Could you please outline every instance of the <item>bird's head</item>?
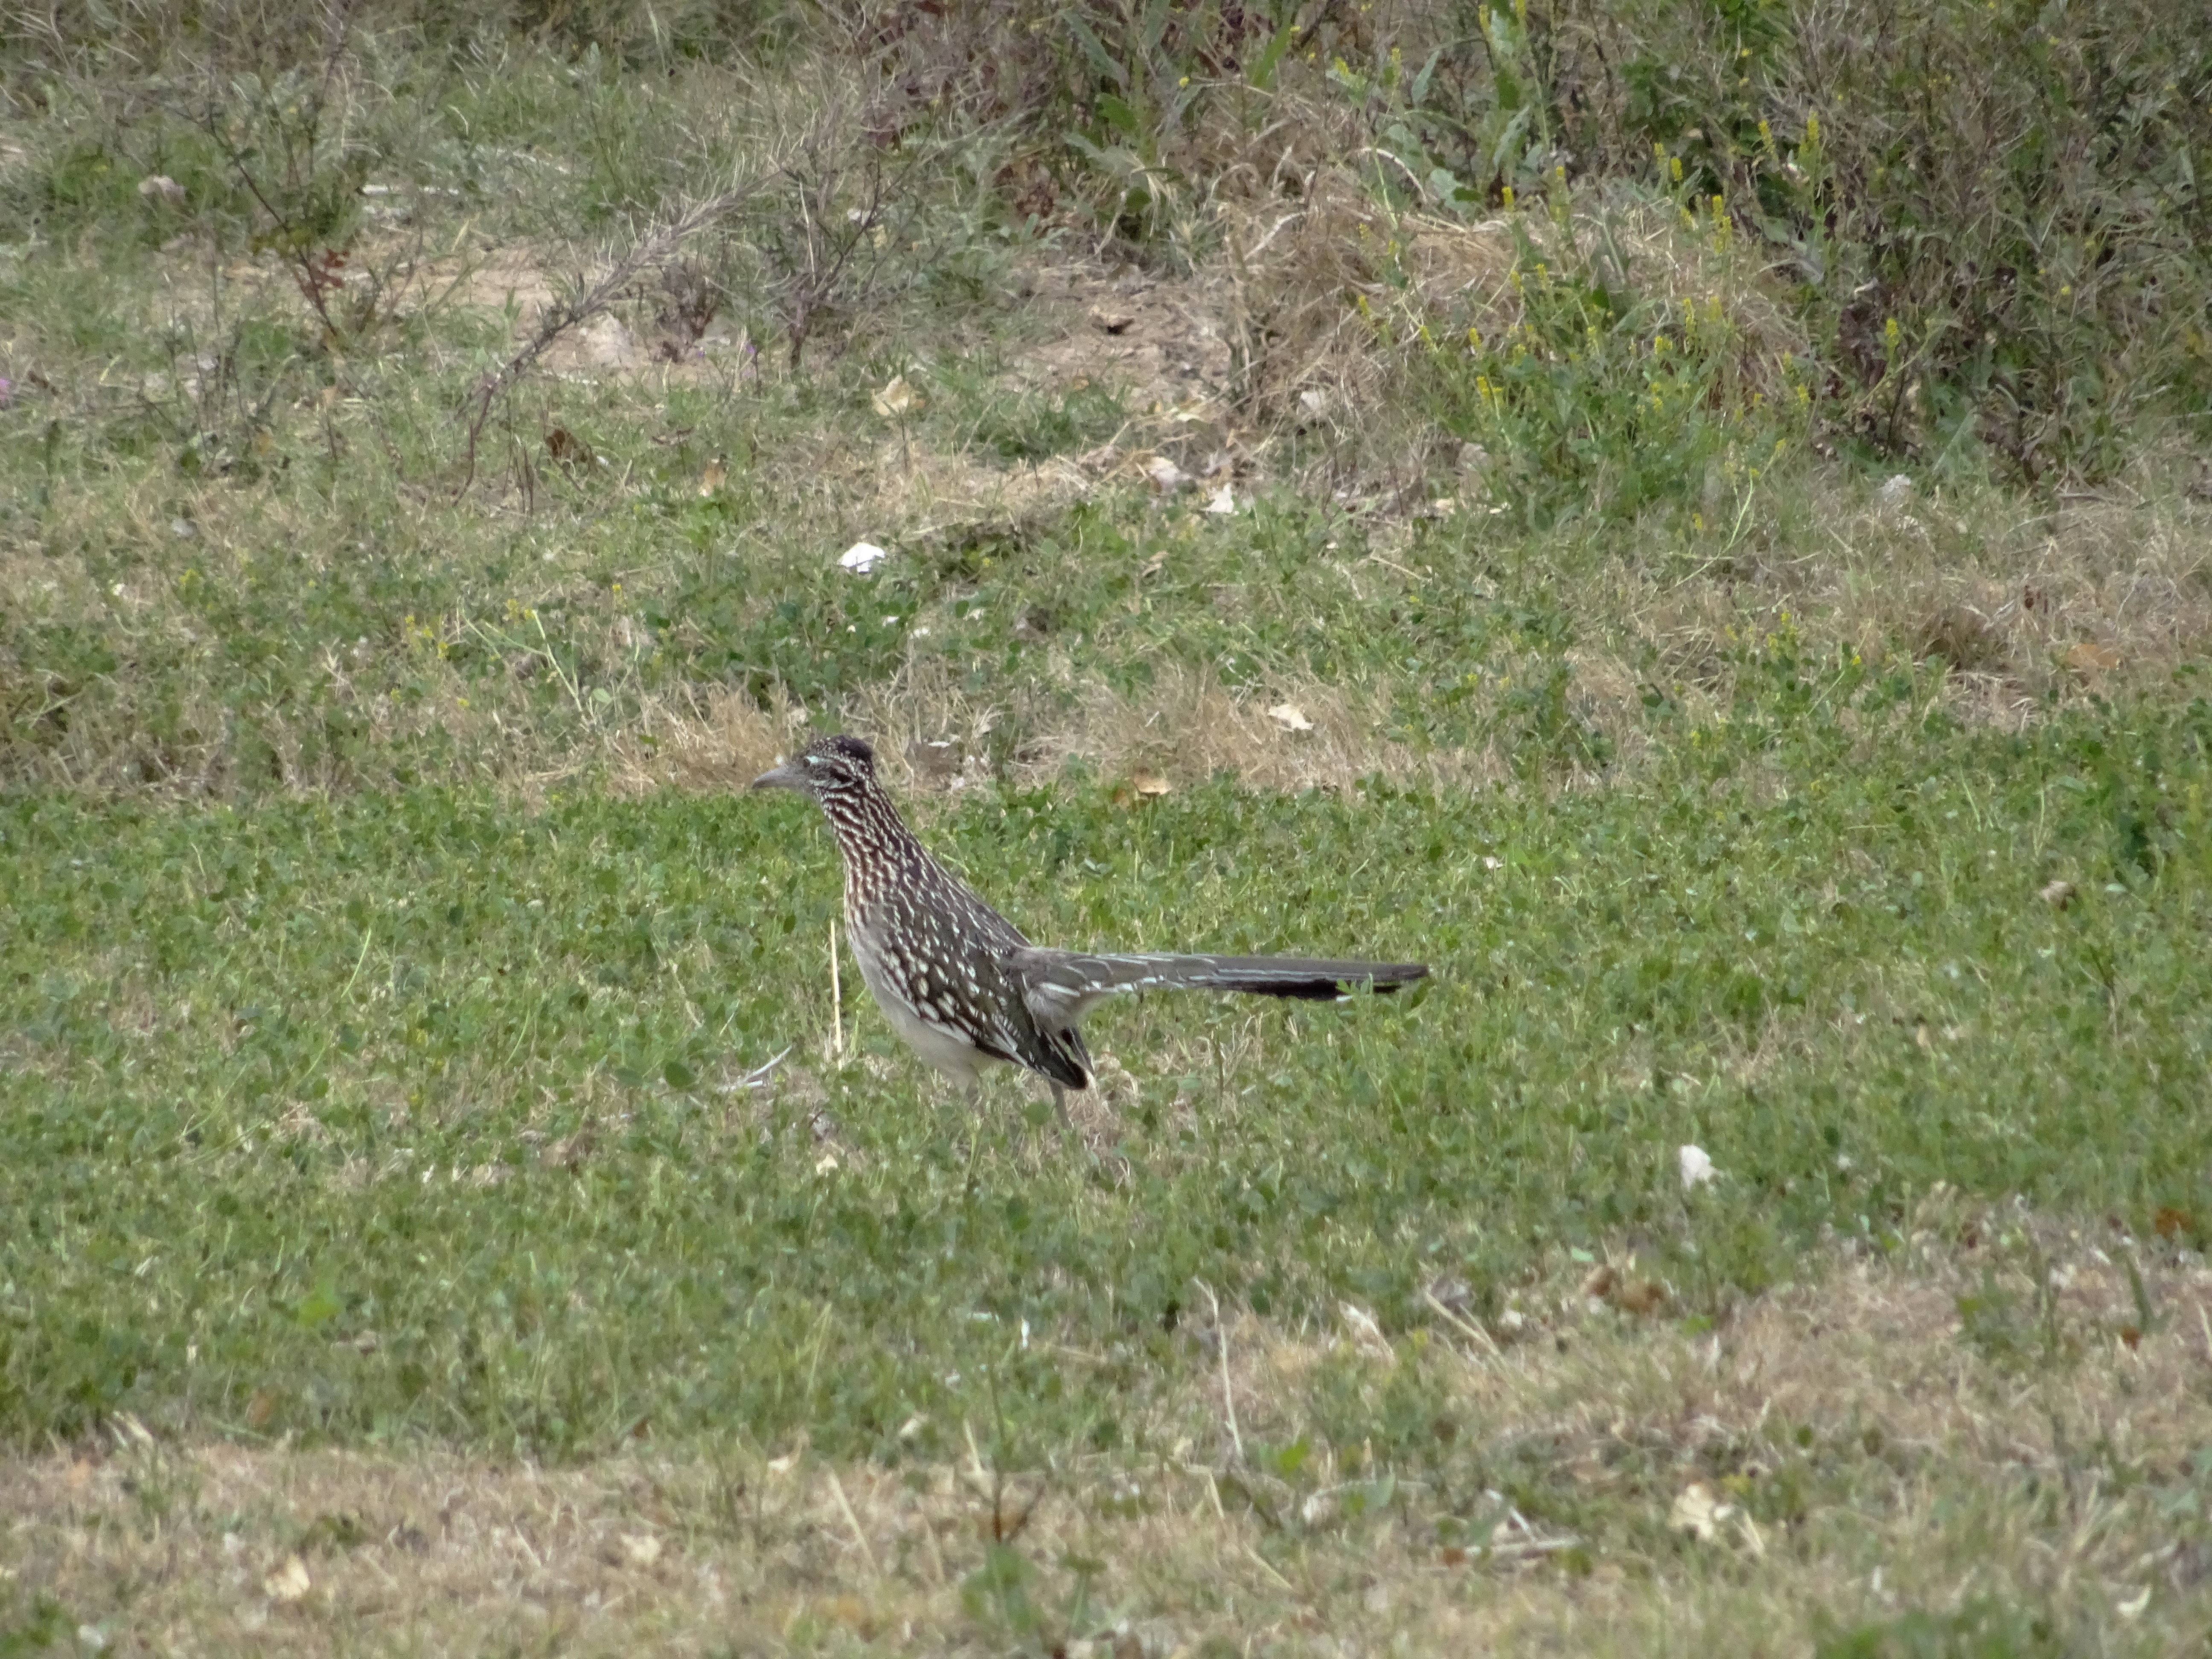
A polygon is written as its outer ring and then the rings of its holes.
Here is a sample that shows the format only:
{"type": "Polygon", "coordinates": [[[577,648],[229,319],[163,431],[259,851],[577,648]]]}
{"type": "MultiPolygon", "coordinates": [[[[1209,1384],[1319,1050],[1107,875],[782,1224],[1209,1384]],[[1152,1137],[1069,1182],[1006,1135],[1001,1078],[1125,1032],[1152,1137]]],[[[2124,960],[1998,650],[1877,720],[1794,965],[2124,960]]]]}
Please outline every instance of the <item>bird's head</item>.
{"type": "Polygon", "coordinates": [[[864,791],[874,781],[873,750],[866,741],[846,734],[815,739],[799,753],[753,781],[751,789],[785,788],[809,796],[818,802],[864,791]]]}

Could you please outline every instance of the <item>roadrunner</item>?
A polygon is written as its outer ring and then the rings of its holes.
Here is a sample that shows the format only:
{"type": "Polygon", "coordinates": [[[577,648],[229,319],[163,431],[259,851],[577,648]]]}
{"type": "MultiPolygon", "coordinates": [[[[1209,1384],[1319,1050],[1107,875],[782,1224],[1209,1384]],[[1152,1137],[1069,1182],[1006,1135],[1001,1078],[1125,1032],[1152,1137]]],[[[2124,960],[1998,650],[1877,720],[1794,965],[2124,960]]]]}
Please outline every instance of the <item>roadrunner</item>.
{"type": "Polygon", "coordinates": [[[751,788],[786,788],[810,797],[822,807],[840,846],[845,872],[844,908],[849,939],[867,987],[898,1033],[924,1060],[965,1088],[974,1085],[983,1061],[1022,1065],[1046,1078],[1065,1121],[1065,1090],[1088,1088],[1092,1073],[1079,1023],[1095,1005],[1116,994],[1167,988],[1224,990],[1308,1000],[1335,1000],[1352,984],[1389,991],[1425,976],[1425,965],[1347,960],[1143,953],[1094,954],[1036,946],[927,850],[905,824],[875,775],[872,747],[856,737],[826,737],[755,781],[751,788]]]}

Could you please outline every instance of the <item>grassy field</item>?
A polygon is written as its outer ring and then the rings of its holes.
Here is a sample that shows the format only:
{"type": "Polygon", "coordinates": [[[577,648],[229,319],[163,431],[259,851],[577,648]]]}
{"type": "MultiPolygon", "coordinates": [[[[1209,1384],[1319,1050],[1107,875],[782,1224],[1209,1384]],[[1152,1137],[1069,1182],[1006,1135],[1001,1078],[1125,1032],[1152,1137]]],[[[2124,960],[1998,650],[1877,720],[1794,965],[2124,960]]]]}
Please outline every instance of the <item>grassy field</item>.
{"type": "MultiPolygon", "coordinates": [[[[2080,246],[1974,298],[1867,228],[1895,210],[1875,139],[1920,106],[1863,85],[1824,138],[1818,19],[1749,34],[1743,74],[1611,106],[1571,70],[1609,22],[1382,8],[1255,21],[1085,8],[1060,55],[960,18],[870,35],[799,12],[786,40],[599,14],[449,38],[399,11],[243,49],[155,6],[8,39],[0,134],[0,1652],[1699,1652],[1889,1656],[2201,1652],[2212,1586],[2212,829],[2203,208],[2166,169],[2212,164],[2201,76],[2147,34],[2126,141],[2081,152],[2152,194],[2069,208],[2080,246]],[[836,849],[810,806],[740,787],[804,732],[864,732],[923,836],[1033,936],[1055,944],[1370,954],[1434,965],[1417,991],[1318,1007],[1168,997],[1103,1012],[1074,1145],[1033,1079],[946,1091],[841,974],[836,849]]],[[[2043,98],[2077,122],[2110,38],[2081,23],[2037,73],[1990,58],[1984,117],[2043,98]]],[[[2008,258],[2002,179],[1986,221],[1928,183],[1956,246],[2008,258]]],[[[1971,58],[1979,8],[1930,13],[1944,48],[1971,58]]]]}

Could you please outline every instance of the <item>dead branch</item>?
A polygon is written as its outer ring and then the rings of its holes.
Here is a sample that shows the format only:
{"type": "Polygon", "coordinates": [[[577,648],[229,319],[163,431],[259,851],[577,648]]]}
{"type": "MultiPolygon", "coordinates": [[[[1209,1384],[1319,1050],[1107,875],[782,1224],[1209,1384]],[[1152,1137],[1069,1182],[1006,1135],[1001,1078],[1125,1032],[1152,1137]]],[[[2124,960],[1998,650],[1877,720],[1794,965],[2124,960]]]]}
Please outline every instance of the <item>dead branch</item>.
{"type": "Polygon", "coordinates": [[[785,171],[781,163],[766,168],[700,204],[643,236],[589,285],[546,307],[532,336],[497,370],[484,375],[470,394],[466,467],[456,499],[473,483],[478,441],[497,401],[519,383],[562,336],[604,313],[644,273],[667,261],[686,240],[750,201],[785,171]]]}

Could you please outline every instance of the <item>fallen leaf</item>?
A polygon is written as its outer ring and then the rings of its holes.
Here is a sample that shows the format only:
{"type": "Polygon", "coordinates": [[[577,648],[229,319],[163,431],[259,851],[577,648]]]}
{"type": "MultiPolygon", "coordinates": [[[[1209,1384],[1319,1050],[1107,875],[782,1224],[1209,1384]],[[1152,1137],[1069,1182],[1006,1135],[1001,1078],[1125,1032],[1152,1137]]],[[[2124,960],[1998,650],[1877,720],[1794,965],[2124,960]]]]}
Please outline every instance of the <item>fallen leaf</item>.
{"type": "Polygon", "coordinates": [[[165,175],[153,175],[142,179],[136,189],[141,197],[150,199],[157,198],[169,205],[181,207],[185,204],[186,196],[185,190],[173,179],[165,175]]]}
{"type": "Polygon", "coordinates": [[[697,493],[702,497],[710,497],[723,488],[727,477],[726,465],[720,457],[709,459],[703,471],[697,493]]]}
{"type": "Polygon", "coordinates": [[[1224,483],[1210,498],[1204,510],[1209,514],[1233,514],[1237,508],[1231,484],[1224,483]]]}
{"type": "Polygon", "coordinates": [[[1668,1523],[1671,1529],[1690,1534],[1701,1541],[1711,1542],[1716,1535],[1720,1523],[1729,1518],[1734,1507],[1719,1501],[1712,1488],[1703,1480],[1692,1483],[1678,1495],[1670,1510],[1668,1523]]]}
{"type": "Polygon", "coordinates": [[[2069,669],[2081,674],[2108,672],[2118,667],[2121,660],[2119,653],[2111,647],[2094,641],[2084,641],[2071,647],[2065,654],[2064,663],[2069,669]]]}
{"type": "Polygon", "coordinates": [[[2158,1237],[2171,1240],[2195,1231],[2194,1221],[2187,1211],[2171,1206],[2162,1206],[2154,1215],[2153,1230],[2158,1237]]]}
{"type": "Polygon", "coordinates": [[[1371,1357],[1390,1360],[1397,1357],[1373,1316],[1356,1304],[1344,1301],[1340,1303],[1340,1314],[1356,1346],[1371,1357]]]}
{"type": "Polygon", "coordinates": [[[1647,1316],[1656,1313],[1665,1304],[1668,1293],[1663,1286],[1653,1280],[1634,1280],[1620,1285],[1610,1299],[1613,1306],[1626,1313],[1640,1316],[1647,1316]]]}
{"type": "Polygon", "coordinates": [[[916,411],[923,406],[924,400],[902,375],[896,375],[872,399],[874,410],[879,416],[888,419],[902,417],[916,411]]]}
{"type": "Polygon", "coordinates": [[[248,1427],[258,1430],[265,1426],[274,1415],[276,1403],[275,1397],[267,1391],[257,1389],[250,1399],[244,1416],[248,1427]]]}
{"type": "Polygon", "coordinates": [[[1191,483],[1192,477],[1168,457],[1155,454],[1139,462],[1140,469],[1155,488],[1163,493],[1171,493],[1191,483]]]}
{"type": "Polygon", "coordinates": [[[866,574],[882,560],[889,556],[886,549],[862,540],[855,544],[840,556],[837,562],[842,568],[860,574],[866,574]]]}
{"type": "Polygon", "coordinates": [[[1301,708],[1293,703],[1283,702],[1270,707],[1264,711],[1269,718],[1290,732],[1306,732],[1314,730],[1312,723],[1301,708]]]}
{"type": "Polygon", "coordinates": [[[270,1600],[288,1603],[298,1601],[307,1595],[312,1587],[312,1581],[304,1563],[297,1554],[287,1557],[282,1564],[264,1578],[263,1587],[270,1600]]]}
{"type": "Polygon", "coordinates": [[[1170,793],[1171,786],[1167,780],[1157,775],[1139,772],[1132,775],[1132,782],[1135,793],[1141,798],[1162,798],[1170,793]]]}
{"type": "Polygon", "coordinates": [[[563,428],[556,427],[546,434],[546,445],[553,460],[565,465],[588,465],[594,458],[591,447],[563,428]]]}
{"type": "Polygon", "coordinates": [[[1092,326],[1110,336],[1119,336],[1126,332],[1137,321],[1133,314],[1118,309],[1095,306],[1089,313],[1088,319],[1092,326]]]}
{"type": "Polygon", "coordinates": [[[1686,1144],[1678,1148],[1678,1162],[1681,1183],[1686,1192],[1715,1181],[1717,1173],[1709,1156],[1702,1148],[1692,1144],[1686,1144]]]}
{"type": "Polygon", "coordinates": [[[2054,879],[2039,890],[2038,896],[2045,903],[2057,909],[2065,909],[2077,892],[2074,884],[2062,879],[2054,879]]]}
{"type": "Polygon", "coordinates": [[[662,1552],[661,1540],[651,1534],[622,1534],[620,1541],[623,1559],[628,1565],[635,1568],[649,1568],[658,1562],[662,1552]]]}
{"type": "Polygon", "coordinates": [[[864,1641],[870,1641],[884,1626],[885,1613],[881,1605],[872,1605],[860,1596],[846,1595],[834,1597],[817,1605],[820,1613],[829,1620],[852,1632],[864,1641]]]}

